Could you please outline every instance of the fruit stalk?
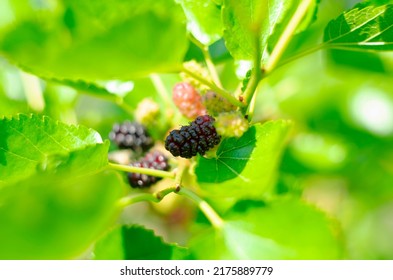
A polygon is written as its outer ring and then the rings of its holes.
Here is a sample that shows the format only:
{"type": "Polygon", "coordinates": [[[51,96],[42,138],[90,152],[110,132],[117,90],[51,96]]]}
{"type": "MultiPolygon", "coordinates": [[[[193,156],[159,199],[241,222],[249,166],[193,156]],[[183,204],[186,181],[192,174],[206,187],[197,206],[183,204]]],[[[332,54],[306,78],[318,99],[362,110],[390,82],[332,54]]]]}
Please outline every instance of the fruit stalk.
{"type": "Polygon", "coordinates": [[[115,170],[128,172],[131,173],[137,173],[144,174],[152,176],[166,178],[170,178],[174,179],[175,178],[175,174],[174,172],[164,171],[146,168],[137,167],[112,163],[108,163],[108,167],[115,170]]]}
{"type": "Polygon", "coordinates": [[[241,102],[235,97],[230,93],[214,84],[208,81],[197,74],[183,67],[181,71],[185,73],[204,84],[214,91],[218,94],[225,98],[234,105],[239,107],[243,107],[246,105],[245,104],[241,102]]]}

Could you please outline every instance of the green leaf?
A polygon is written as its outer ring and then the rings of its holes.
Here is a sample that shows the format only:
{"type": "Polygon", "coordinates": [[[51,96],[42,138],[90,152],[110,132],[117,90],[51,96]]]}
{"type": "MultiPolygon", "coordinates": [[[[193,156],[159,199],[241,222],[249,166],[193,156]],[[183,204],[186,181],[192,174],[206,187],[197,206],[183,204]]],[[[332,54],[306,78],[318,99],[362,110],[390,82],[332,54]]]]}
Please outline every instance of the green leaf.
{"type": "Polygon", "coordinates": [[[210,45],[218,40],[222,37],[223,29],[221,18],[221,7],[219,6],[211,0],[177,0],[182,6],[188,21],[187,27],[190,32],[202,43],[206,45],[210,45]]]}
{"type": "MultiPolygon", "coordinates": [[[[257,43],[259,43],[263,52],[266,48],[269,37],[273,34],[273,38],[271,42],[273,47],[299,5],[299,1],[267,0],[224,0],[223,10],[224,36],[226,43],[228,49],[234,58],[241,59],[251,60],[255,57],[257,49],[257,43]]],[[[314,17],[317,5],[317,0],[315,0],[311,6],[309,11],[299,27],[298,31],[304,30],[314,17]]]]}
{"type": "Polygon", "coordinates": [[[262,125],[258,124],[253,126],[240,138],[231,138],[223,140],[217,151],[217,157],[208,159],[200,156],[196,170],[199,185],[209,196],[246,198],[259,197],[270,189],[274,183],[276,175],[276,170],[285,141],[291,125],[290,121],[277,120],[279,121],[270,121],[262,125]]]}
{"type": "Polygon", "coordinates": [[[338,138],[328,135],[312,133],[299,133],[290,144],[288,149],[293,156],[302,164],[313,170],[323,171],[336,170],[342,168],[346,163],[349,151],[347,144],[338,138]]]}
{"type": "Polygon", "coordinates": [[[70,172],[68,176],[48,174],[44,175],[40,174],[18,182],[6,184],[0,187],[0,248],[0,259],[62,259],[75,258],[81,255],[115,219],[119,213],[115,203],[122,194],[122,181],[115,172],[108,172],[88,176],[77,176],[70,172]]]}
{"type": "Polygon", "coordinates": [[[49,81],[71,87],[81,92],[95,96],[105,99],[113,100],[116,99],[116,95],[108,91],[106,88],[99,85],[95,83],[83,81],[84,80],[76,80],[76,81],[64,79],[58,79],[54,78],[49,80],[49,81]]]}
{"type": "Polygon", "coordinates": [[[76,1],[56,0],[48,2],[21,0],[15,0],[6,5],[7,13],[13,14],[12,21],[6,22],[0,25],[0,53],[4,54],[9,60],[29,71],[43,77],[50,78],[93,81],[97,80],[126,79],[137,76],[144,76],[152,72],[160,72],[171,71],[178,68],[181,64],[188,45],[184,20],[180,7],[171,0],[156,1],[152,0],[140,1],[127,1],[117,0],[109,2],[101,0],[93,1],[76,1]]]}
{"type": "Polygon", "coordinates": [[[334,67],[345,67],[352,68],[356,70],[371,72],[384,73],[389,72],[385,65],[383,60],[378,53],[364,52],[358,52],[336,49],[331,49],[327,52],[328,58],[328,62],[334,67]]]}
{"type": "Polygon", "coordinates": [[[341,249],[332,222],[322,213],[313,208],[298,201],[283,200],[270,203],[266,205],[262,202],[252,201],[242,201],[240,208],[238,204],[225,218],[225,225],[220,229],[207,229],[190,242],[190,250],[194,257],[201,259],[338,259],[341,255],[341,249]]]}
{"type": "Polygon", "coordinates": [[[331,21],[326,27],[324,35],[324,46],[334,48],[349,50],[367,51],[369,50],[384,51],[393,50],[393,5],[372,6],[367,6],[360,4],[350,10],[345,12],[337,18],[331,21]]]}
{"type": "MultiPolygon", "coordinates": [[[[255,45],[258,40],[259,33],[258,30],[262,29],[262,21],[268,19],[268,0],[223,0],[222,17],[224,28],[224,37],[227,48],[231,54],[236,59],[251,59],[255,56],[256,49],[255,45]]],[[[259,43],[263,44],[263,40],[259,43]]]]}
{"type": "Polygon", "coordinates": [[[188,255],[188,251],[185,247],[180,247],[175,244],[169,244],[164,242],[161,237],[156,236],[152,230],[148,230],[140,226],[122,226],[113,230],[100,240],[96,244],[94,251],[95,259],[106,260],[168,260],[183,259],[188,255]]]}
{"type": "Polygon", "coordinates": [[[109,142],[102,143],[101,136],[93,130],[80,126],[67,125],[63,123],[57,122],[47,117],[43,117],[35,115],[28,116],[21,114],[14,117],[0,119],[0,170],[1,176],[0,183],[15,181],[26,178],[36,173],[49,172],[66,174],[71,171],[83,174],[95,172],[107,165],[107,154],[109,142]]]}

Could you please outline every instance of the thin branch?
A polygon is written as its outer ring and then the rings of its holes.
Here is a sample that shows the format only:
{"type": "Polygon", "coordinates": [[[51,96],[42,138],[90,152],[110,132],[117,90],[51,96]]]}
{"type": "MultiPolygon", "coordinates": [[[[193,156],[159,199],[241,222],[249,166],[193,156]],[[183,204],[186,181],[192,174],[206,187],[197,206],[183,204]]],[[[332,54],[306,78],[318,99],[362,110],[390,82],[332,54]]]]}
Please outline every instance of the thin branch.
{"type": "Polygon", "coordinates": [[[257,96],[255,93],[253,97],[251,100],[249,107],[248,114],[247,112],[248,117],[248,121],[251,122],[254,116],[256,102],[256,98],[257,96]]]}
{"type": "Polygon", "coordinates": [[[208,69],[210,73],[212,79],[214,83],[218,86],[222,88],[222,84],[219,78],[219,76],[217,72],[211,57],[208,46],[207,46],[202,43],[197,39],[190,33],[189,36],[190,40],[200,49],[203,55],[208,69]]]}
{"type": "Polygon", "coordinates": [[[218,94],[225,98],[232,104],[239,107],[245,107],[245,104],[241,102],[237,99],[230,93],[219,87],[213,83],[210,82],[205,79],[199,75],[191,71],[184,67],[181,71],[202,83],[210,88],[218,94]]]}
{"type": "Polygon", "coordinates": [[[183,176],[186,169],[189,164],[189,161],[185,159],[181,158],[178,161],[178,167],[176,173],[175,181],[176,185],[180,186],[181,185],[183,176]]]}
{"type": "Polygon", "coordinates": [[[203,49],[202,50],[205,60],[207,67],[215,84],[219,86],[221,88],[223,87],[216,69],[211,57],[210,54],[209,50],[207,46],[203,49]]]}
{"type": "Polygon", "coordinates": [[[151,73],[150,78],[157,92],[161,98],[165,103],[168,108],[172,103],[169,96],[171,96],[170,95],[162,80],[160,76],[156,74],[152,74],[151,73]]]}
{"type": "Polygon", "coordinates": [[[300,58],[304,57],[315,52],[319,50],[321,50],[327,47],[325,44],[318,44],[318,45],[300,52],[279,63],[277,65],[275,69],[276,69],[285,65],[300,58]]]}
{"type": "Polygon", "coordinates": [[[255,49],[253,67],[250,79],[244,92],[243,96],[245,100],[247,107],[243,108],[242,112],[245,116],[246,115],[250,105],[251,101],[255,95],[255,92],[262,78],[261,63],[261,55],[262,53],[260,43],[260,36],[258,35],[259,36],[255,36],[255,49]]]}
{"type": "Polygon", "coordinates": [[[296,11],[287,25],[284,31],[280,37],[264,69],[268,73],[272,71],[277,65],[280,59],[288,45],[296,30],[301,21],[304,17],[308,10],[313,0],[303,0],[298,7],[296,11]]]}
{"type": "Polygon", "coordinates": [[[203,212],[206,217],[214,227],[218,229],[223,227],[224,222],[222,219],[208,203],[193,192],[191,190],[184,188],[180,188],[180,189],[177,193],[184,196],[188,198],[198,205],[199,209],[203,212]]]}
{"type": "Polygon", "coordinates": [[[41,87],[39,78],[35,76],[25,72],[21,71],[19,71],[21,78],[24,91],[27,101],[28,104],[34,111],[41,112],[44,110],[45,106],[45,101],[43,95],[42,87],[41,87]]]}
{"type": "Polygon", "coordinates": [[[153,169],[144,168],[118,164],[112,163],[108,163],[108,167],[115,170],[128,172],[131,173],[135,173],[144,174],[152,176],[166,178],[170,178],[174,179],[176,175],[172,172],[164,171],[153,169]]]}
{"type": "Polygon", "coordinates": [[[171,193],[177,192],[181,189],[178,187],[172,187],[170,188],[164,189],[160,191],[153,193],[141,193],[121,198],[118,202],[117,205],[119,208],[123,208],[132,204],[140,202],[147,201],[157,203],[163,200],[165,196],[166,196],[171,193]]]}

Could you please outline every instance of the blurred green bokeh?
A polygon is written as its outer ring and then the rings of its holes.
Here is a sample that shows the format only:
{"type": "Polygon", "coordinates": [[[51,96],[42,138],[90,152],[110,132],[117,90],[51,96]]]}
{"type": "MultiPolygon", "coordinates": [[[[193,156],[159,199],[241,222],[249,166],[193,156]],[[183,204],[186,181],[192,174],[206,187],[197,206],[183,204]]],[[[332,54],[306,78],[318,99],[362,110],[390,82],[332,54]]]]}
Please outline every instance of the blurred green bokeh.
{"type": "MultiPolygon", "coordinates": [[[[393,175],[393,53],[369,53],[338,51],[319,51],[283,66],[260,85],[253,122],[263,122],[273,119],[291,119],[295,126],[279,168],[279,179],[275,190],[276,194],[300,198],[316,206],[338,221],[341,228],[344,247],[344,259],[393,259],[393,175]]],[[[116,121],[132,118],[131,114],[140,100],[149,95],[166,110],[172,109],[162,102],[149,78],[141,78],[125,81],[126,74],[120,75],[123,81],[109,81],[116,68],[116,60],[121,60],[121,55],[112,57],[96,57],[100,62],[93,66],[89,75],[95,84],[124,97],[126,106],[119,106],[107,98],[101,98],[99,93],[76,86],[72,87],[50,79],[44,80],[26,73],[12,65],[12,61],[0,56],[0,115],[10,116],[20,112],[44,114],[66,123],[81,124],[96,130],[106,139],[112,125],[116,121]],[[101,76],[97,75],[95,67],[105,67],[107,60],[114,63],[101,76]]],[[[333,1],[322,1],[317,20],[308,31],[296,39],[303,42],[300,48],[321,41],[321,32],[328,21],[359,1],[333,1]]],[[[210,49],[216,61],[224,84],[228,89],[235,90],[237,84],[236,73],[239,69],[219,40],[210,49]]],[[[12,12],[28,13],[22,10],[12,10],[14,1],[0,1],[0,28],[13,18],[12,12]]],[[[188,58],[200,59],[200,53],[192,46],[185,52],[187,44],[180,40],[179,52],[168,58],[175,64],[183,54],[188,58]]],[[[169,94],[174,83],[180,80],[179,74],[167,74],[162,77],[169,94]]],[[[56,73],[64,74],[66,78],[72,78],[71,65],[55,69],[56,73]]],[[[183,36],[176,21],[168,25],[169,33],[175,32],[183,36]]],[[[49,57],[57,53],[48,53],[48,59],[38,69],[60,62],[49,57]]],[[[22,36],[34,36],[36,31],[24,26],[22,36]]],[[[7,38],[15,44],[14,55],[19,56],[16,38],[7,38]]],[[[298,50],[299,46],[295,39],[289,52],[298,50]]],[[[76,28],[74,36],[88,31],[76,28]]],[[[169,240],[174,241],[175,235],[167,232],[169,240]]],[[[143,72],[149,71],[149,65],[145,65],[143,72]]],[[[146,27],[153,31],[155,24],[146,27]]],[[[110,49],[109,45],[103,45],[102,49],[110,49]]],[[[44,77],[54,74],[43,72],[44,77]]],[[[82,49],[88,54],[89,47],[82,49]]],[[[66,23],[73,24],[70,18],[66,23]]]]}

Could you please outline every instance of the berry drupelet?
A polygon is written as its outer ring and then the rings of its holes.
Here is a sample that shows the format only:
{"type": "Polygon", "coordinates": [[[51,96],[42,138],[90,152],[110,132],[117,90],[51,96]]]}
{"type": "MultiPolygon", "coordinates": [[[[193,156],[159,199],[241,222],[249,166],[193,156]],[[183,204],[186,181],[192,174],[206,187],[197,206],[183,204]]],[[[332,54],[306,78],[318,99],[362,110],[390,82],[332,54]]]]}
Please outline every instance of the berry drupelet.
{"type": "Polygon", "coordinates": [[[208,150],[212,148],[220,142],[221,137],[217,133],[215,127],[213,126],[214,118],[208,115],[198,117],[192,122],[187,126],[182,126],[180,130],[174,130],[170,132],[165,141],[165,147],[174,157],[179,156],[185,158],[190,158],[194,156],[198,153],[203,156],[208,150]]]}
{"type": "MultiPolygon", "coordinates": [[[[168,160],[161,152],[155,151],[149,153],[144,157],[138,161],[131,164],[131,166],[145,168],[154,169],[164,171],[168,171],[170,167],[168,163],[168,160]]],[[[163,178],[137,173],[128,173],[127,176],[130,185],[134,188],[143,188],[151,186],[163,178]]]]}
{"type": "Polygon", "coordinates": [[[120,149],[131,149],[138,153],[145,152],[153,146],[153,140],[147,132],[145,127],[139,123],[135,122],[126,121],[120,124],[116,123],[113,127],[109,135],[110,140],[114,142],[120,149]]]}

